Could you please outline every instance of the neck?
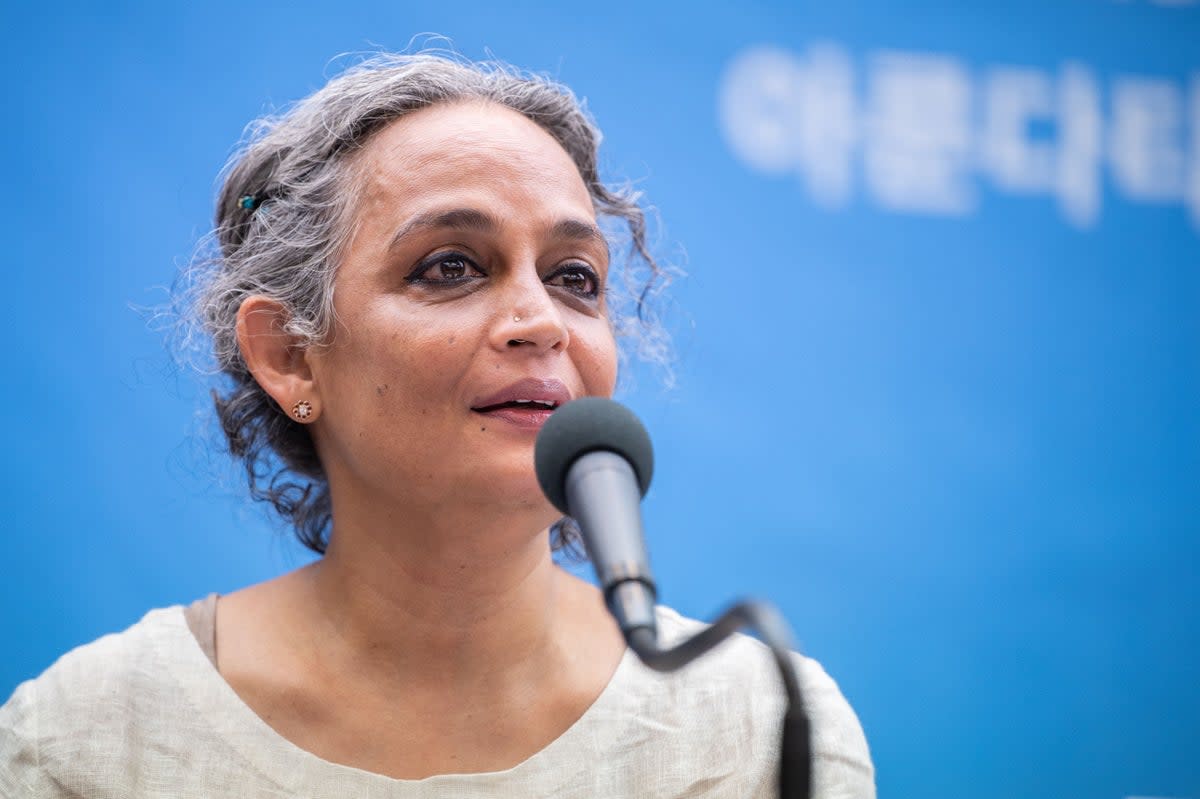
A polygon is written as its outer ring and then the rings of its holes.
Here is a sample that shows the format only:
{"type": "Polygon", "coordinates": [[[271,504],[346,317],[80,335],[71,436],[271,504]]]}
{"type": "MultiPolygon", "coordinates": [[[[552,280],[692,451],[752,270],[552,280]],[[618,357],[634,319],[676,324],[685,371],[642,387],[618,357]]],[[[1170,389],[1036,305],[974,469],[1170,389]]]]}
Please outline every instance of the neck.
{"type": "Polygon", "coordinates": [[[437,687],[451,684],[459,691],[472,684],[491,691],[500,682],[557,665],[569,643],[565,637],[571,625],[562,623],[572,579],[554,565],[542,521],[527,514],[497,514],[486,524],[480,515],[463,512],[431,518],[381,518],[379,513],[357,516],[338,510],[338,525],[325,557],[306,570],[319,612],[318,634],[340,654],[337,660],[374,680],[396,680],[396,685],[437,687]]]}

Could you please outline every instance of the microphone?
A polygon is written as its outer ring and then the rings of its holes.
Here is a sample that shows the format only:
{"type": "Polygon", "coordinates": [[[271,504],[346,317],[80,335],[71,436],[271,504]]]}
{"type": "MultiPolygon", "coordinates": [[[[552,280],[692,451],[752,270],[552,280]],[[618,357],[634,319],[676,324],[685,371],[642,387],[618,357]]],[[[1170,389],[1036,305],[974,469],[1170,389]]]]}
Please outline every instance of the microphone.
{"type": "Polygon", "coordinates": [[[542,426],[535,445],[535,469],[542,491],[561,512],[577,520],[608,606],[628,644],[646,666],[661,672],[674,671],[708,652],[743,627],[755,628],[777,664],[789,705],[783,719],[779,777],[780,796],[786,799],[810,799],[812,787],[811,725],[804,709],[801,685],[791,653],[794,648],[786,619],[769,603],[754,601],[738,602],[702,631],[666,650],[659,646],[655,613],[656,587],[645,546],[639,502],[650,485],[653,469],[653,451],[648,434],[636,416],[624,406],[607,398],[586,397],[561,405],[542,426]]]}
{"type": "Polygon", "coordinates": [[[559,510],[577,521],[607,604],[627,640],[639,627],[649,633],[649,641],[658,640],[655,611],[656,589],[645,545],[639,504],[650,484],[653,471],[653,448],[645,428],[631,411],[613,400],[599,397],[584,397],[561,406],[545,421],[535,444],[535,470],[544,493],[559,510]]]}

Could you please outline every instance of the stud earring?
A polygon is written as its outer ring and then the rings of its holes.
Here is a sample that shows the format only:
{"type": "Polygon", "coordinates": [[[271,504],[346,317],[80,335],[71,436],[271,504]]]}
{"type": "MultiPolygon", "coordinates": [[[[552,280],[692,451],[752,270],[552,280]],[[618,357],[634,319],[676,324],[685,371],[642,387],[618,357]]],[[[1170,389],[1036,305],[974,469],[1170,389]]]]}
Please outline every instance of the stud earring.
{"type": "Polygon", "coordinates": [[[306,420],[312,415],[313,409],[311,403],[306,400],[300,400],[292,407],[292,415],[298,420],[302,421],[306,420]]]}
{"type": "Polygon", "coordinates": [[[522,318],[518,315],[514,315],[513,320],[515,322],[520,322],[522,318]]]}

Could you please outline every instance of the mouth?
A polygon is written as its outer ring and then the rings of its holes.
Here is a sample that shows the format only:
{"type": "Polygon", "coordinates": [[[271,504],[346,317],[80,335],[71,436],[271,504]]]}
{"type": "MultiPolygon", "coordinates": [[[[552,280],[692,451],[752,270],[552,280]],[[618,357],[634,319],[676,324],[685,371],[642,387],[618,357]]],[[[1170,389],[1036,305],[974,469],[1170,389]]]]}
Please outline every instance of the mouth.
{"type": "Polygon", "coordinates": [[[504,409],[533,412],[542,411],[552,411],[558,408],[560,403],[550,400],[524,399],[516,399],[482,407],[472,408],[477,413],[489,413],[504,409]]]}
{"type": "Polygon", "coordinates": [[[481,398],[472,404],[471,410],[475,413],[524,428],[539,428],[557,408],[571,400],[571,393],[561,381],[553,379],[526,378],[481,398]]]}

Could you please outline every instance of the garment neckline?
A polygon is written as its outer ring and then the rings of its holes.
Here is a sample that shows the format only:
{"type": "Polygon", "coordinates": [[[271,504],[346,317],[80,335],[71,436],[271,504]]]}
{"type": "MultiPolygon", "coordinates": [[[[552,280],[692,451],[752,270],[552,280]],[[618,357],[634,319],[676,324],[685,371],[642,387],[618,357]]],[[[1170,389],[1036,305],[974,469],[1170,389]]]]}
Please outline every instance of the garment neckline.
{"type": "MultiPolygon", "coordinates": [[[[609,707],[618,701],[622,686],[627,682],[636,666],[636,656],[627,646],[611,677],[592,704],[558,737],[516,765],[502,771],[436,775],[417,780],[399,779],[324,759],[292,742],[275,730],[242,700],[210,661],[186,622],[183,606],[177,605],[147,614],[145,621],[160,623],[169,630],[176,645],[180,636],[187,640],[182,646],[156,647],[156,654],[179,684],[181,691],[193,708],[239,756],[264,777],[286,789],[328,784],[331,796],[345,795],[348,790],[400,792],[407,797],[422,795],[412,793],[412,789],[453,787],[464,788],[496,786],[497,782],[560,774],[555,768],[538,768],[543,761],[564,762],[558,753],[586,740],[589,746],[604,746],[604,738],[615,738],[619,733],[602,718],[609,707]]],[[[554,791],[571,775],[563,774],[550,784],[537,789],[554,791]]]]}

